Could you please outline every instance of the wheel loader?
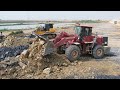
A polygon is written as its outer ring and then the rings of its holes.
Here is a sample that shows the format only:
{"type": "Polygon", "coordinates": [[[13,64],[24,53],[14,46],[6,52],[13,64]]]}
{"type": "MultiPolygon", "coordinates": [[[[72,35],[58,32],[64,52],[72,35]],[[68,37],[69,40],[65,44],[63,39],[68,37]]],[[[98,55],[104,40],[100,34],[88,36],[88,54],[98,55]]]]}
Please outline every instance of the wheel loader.
{"type": "Polygon", "coordinates": [[[56,53],[57,52],[59,54],[65,54],[68,60],[72,61],[80,59],[80,56],[84,54],[89,54],[93,56],[96,60],[98,60],[104,57],[104,55],[110,52],[110,47],[108,45],[108,37],[106,37],[95,34],[92,33],[92,27],[88,26],[86,26],[76,25],[74,28],[75,33],[73,34],[69,34],[65,32],[62,32],[55,37],[54,39],[46,40],[44,41],[46,42],[43,46],[41,52],[43,56],[45,56],[52,53],[56,53]]]}
{"type": "Polygon", "coordinates": [[[39,36],[46,38],[51,39],[56,37],[56,30],[57,29],[53,28],[53,24],[49,23],[50,24],[45,24],[45,26],[43,27],[38,27],[34,32],[33,30],[32,35],[39,36]]]}

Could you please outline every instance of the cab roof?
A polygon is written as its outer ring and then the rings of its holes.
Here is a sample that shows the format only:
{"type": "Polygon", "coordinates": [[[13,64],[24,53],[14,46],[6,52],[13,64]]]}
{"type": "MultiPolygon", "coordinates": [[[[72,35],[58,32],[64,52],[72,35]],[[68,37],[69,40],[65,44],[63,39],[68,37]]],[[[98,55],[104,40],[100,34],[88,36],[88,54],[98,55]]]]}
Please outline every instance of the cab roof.
{"type": "Polygon", "coordinates": [[[94,28],[91,26],[85,26],[81,25],[83,26],[79,25],[75,25],[78,27],[83,27],[94,28]]]}
{"type": "Polygon", "coordinates": [[[92,26],[88,26],[77,24],[74,26],[81,27],[85,27],[92,28],[92,26]]]}

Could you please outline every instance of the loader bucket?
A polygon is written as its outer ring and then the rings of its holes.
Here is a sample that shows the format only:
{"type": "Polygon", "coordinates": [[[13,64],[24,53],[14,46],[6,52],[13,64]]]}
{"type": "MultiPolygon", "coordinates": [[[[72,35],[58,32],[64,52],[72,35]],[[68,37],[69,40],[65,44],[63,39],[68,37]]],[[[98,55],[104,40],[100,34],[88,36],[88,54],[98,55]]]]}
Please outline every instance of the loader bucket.
{"type": "Polygon", "coordinates": [[[52,53],[54,53],[55,50],[53,40],[48,40],[42,47],[41,52],[42,56],[44,56],[48,55],[52,53]]]}

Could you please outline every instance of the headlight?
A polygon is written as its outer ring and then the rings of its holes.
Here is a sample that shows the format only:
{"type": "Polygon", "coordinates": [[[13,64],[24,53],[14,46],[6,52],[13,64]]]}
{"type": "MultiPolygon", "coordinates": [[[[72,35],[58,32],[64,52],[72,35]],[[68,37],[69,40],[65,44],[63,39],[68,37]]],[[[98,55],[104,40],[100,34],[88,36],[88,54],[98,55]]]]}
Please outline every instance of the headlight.
{"type": "Polygon", "coordinates": [[[104,43],[107,44],[107,42],[104,43]]]}

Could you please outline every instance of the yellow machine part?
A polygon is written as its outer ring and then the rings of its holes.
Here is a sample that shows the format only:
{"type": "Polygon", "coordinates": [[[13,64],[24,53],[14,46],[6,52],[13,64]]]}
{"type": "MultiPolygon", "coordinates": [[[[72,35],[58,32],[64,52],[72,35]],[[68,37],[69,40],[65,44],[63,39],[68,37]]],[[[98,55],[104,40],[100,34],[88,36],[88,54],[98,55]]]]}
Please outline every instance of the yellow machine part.
{"type": "Polygon", "coordinates": [[[51,29],[47,32],[53,33],[57,31],[53,28],[49,28],[51,29]]]}
{"type": "Polygon", "coordinates": [[[40,35],[44,34],[48,32],[49,33],[53,33],[57,31],[53,28],[50,28],[49,31],[38,31],[40,30],[33,31],[37,34],[40,35]]]}
{"type": "Polygon", "coordinates": [[[35,31],[33,32],[39,35],[41,35],[45,33],[45,31],[35,31]]]}

